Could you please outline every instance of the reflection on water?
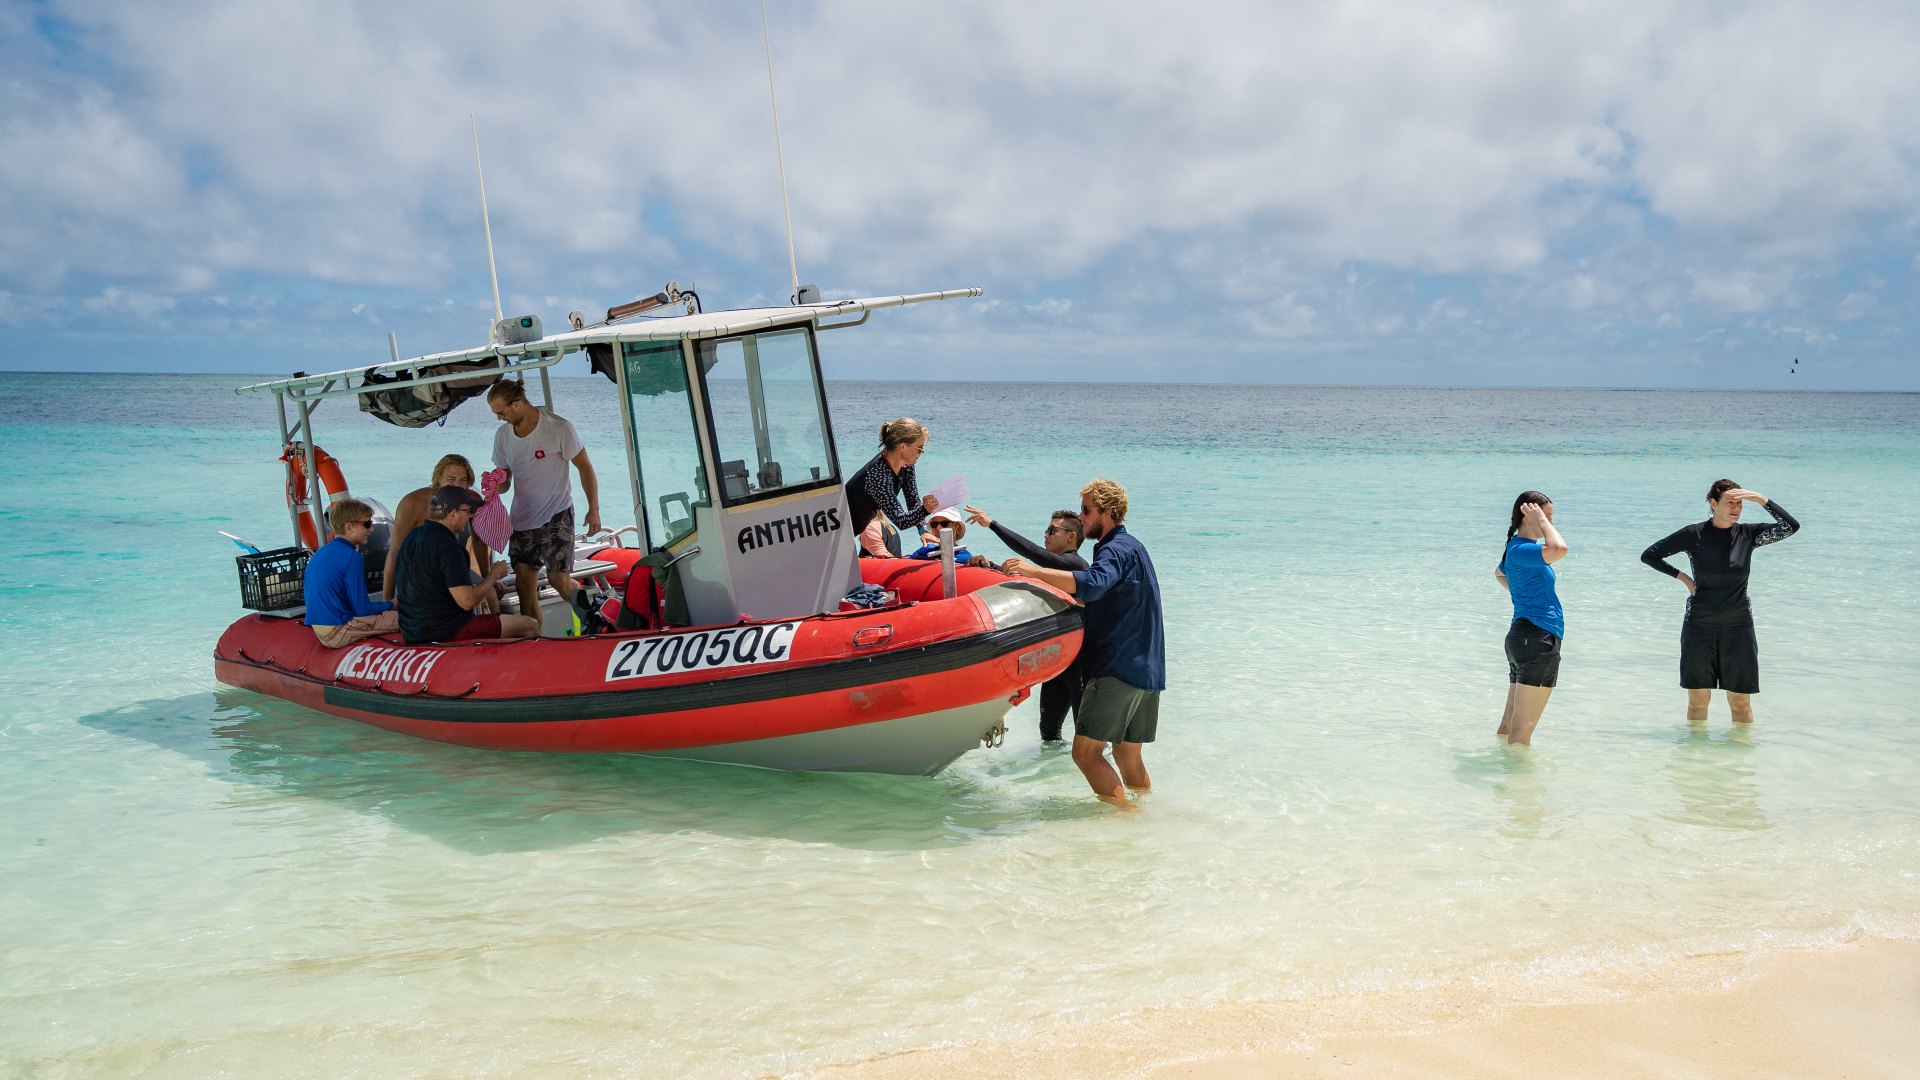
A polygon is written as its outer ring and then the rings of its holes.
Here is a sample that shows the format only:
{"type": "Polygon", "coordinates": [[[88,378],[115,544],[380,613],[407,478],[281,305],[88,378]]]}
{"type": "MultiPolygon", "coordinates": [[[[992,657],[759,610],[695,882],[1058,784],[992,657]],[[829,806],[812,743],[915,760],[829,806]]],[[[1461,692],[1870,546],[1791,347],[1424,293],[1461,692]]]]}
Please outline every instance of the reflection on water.
{"type": "Polygon", "coordinates": [[[563,848],[621,834],[705,833],[746,838],[774,838],[876,851],[917,850],[1024,831],[1044,821],[1089,815],[1085,801],[1053,798],[1054,785],[1037,783],[1060,762],[1038,757],[997,759],[991,769],[953,768],[934,779],[872,775],[788,773],[627,754],[568,755],[488,751],[430,742],[319,713],[247,691],[225,689],[168,700],[142,702],[81,718],[86,726],[137,739],[195,758],[224,780],[346,806],[463,851],[479,854],[563,848]]]}
{"type": "Polygon", "coordinates": [[[1547,817],[1547,789],[1542,773],[1542,766],[1531,749],[1526,747],[1505,747],[1499,756],[1503,774],[1492,786],[1492,793],[1506,811],[1507,821],[1499,828],[1502,834],[1515,839],[1534,839],[1540,836],[1547,817]]]}
{"type": "Polygon", "coordinates": [[[1550,823],[1551,811],[1545,774],[1549,767],[1538,750],[1532,747],[1499,745],[1472,752],[1456,753],[1455,776],[1473,786],[1485,786],[1503,815],[1496,828],[1500,835],[1516,840],[1533,840],[1554,835],[1557,830],[1550,823]]]}
{"type": "Polygon", "coordinates": [[[1756,750],[1751,726],[1735,725],[1721,735],[1712,734],[1707,724],[1690,724],[1677,737],[1663,768],[1668,783],[1679,800],[1679,807],[1661,815],[1672,821],[1718,828],[1751,831],[1773,827],[1761,808],[1756,780],[1756,750]]]}

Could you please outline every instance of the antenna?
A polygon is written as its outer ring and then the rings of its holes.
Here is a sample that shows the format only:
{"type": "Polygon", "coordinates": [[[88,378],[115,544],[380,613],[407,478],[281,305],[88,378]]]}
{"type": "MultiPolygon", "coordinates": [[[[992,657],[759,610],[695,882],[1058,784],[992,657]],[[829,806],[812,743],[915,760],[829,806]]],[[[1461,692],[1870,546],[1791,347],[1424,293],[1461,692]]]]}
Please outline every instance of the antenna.
{"type": "Polygon", "coordinates": [[[470,114],[476,163],[476,173],[478,177],[483,217],[483,227],[485,231],[495,312],[496,323],[504,318],[500,300],[497,271],[491,234],[480,152],[477,134],[477,123],[474,118],[474,114],[470,114]]]}
{"type": "Polygon", "coordinates": [[[776,147],[776,159],[781,187],[787,234],[794,299],[798,303],[799,284],[795,254],[790,205],[784,171],[784,164],[770,46],[770,37],[767,26],[765,0],[760,0],[760,10],[763,33],[763,45],[765,50],[776,147]]]}

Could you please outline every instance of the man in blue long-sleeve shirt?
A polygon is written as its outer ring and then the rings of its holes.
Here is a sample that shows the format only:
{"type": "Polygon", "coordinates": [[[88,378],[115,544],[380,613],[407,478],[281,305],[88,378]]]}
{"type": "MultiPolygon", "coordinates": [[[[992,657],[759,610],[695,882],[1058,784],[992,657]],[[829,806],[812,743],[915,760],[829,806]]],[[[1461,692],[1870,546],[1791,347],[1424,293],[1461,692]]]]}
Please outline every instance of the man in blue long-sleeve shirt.
{"type": "Polygon", "coordinates": [[[1123,527],[1129,504],[1124,487],[1110,480],[1096,479],[1082,489],[1079,517],[1086,536],[1097,542],[1091,567],[1073,572],[1040,567],[1017,558],[1006,561],[1007,573],[1035,578],[1079,598],[1085,604],[1084,635],[1081,655],[1085,680],[1071,754],[1100,800],[1129,808],[1128,789],[1144,794],[1152,785],[1141,756],[1143,744],[1155,740],[1160,692],[1165,688],[1164,634],[1160,593],[1154,568],[1145,547],[1123,527]],[[1105,749],[1113,745],[1113,765],[1106,762],[1105,749]]]}
{"type": "Polygon", "coordinates": [[[371,530],[373,514],[367,503],[350,499],[336,503],[328,510],[328,520],[335,537],[316,552],[307,563],[304,579],[305,621],[326,648],[340,648],[374,635],[392,632],[398,628],[397,615],[392,602],[372,600],[366,587],[366,568],[361,550],[371,530]]]}

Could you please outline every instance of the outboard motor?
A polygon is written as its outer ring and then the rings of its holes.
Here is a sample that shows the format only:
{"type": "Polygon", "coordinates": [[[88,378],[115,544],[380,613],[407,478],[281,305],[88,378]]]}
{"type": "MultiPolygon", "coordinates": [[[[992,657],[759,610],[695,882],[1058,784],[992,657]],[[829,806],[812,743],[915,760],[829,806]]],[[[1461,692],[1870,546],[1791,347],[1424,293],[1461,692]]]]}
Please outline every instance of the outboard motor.
{"type": "Polygon", "coordinates": [[[357,497],[371,508],[373,521],[363,553],[368,593],[380,593],[384,587],[384,572],[388,551],[391,545],[393,521],[390,511],[379,501],[370,497],[357,497]]]}

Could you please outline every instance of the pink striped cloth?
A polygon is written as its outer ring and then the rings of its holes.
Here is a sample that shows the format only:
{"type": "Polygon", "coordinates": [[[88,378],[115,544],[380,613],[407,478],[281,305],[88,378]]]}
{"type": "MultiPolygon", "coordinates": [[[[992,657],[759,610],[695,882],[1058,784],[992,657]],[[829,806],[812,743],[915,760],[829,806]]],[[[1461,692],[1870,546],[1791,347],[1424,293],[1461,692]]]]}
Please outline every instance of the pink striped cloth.
{"type": "Polygon", "coordinates": [[[511,516],[498,491],[507,476],[505,469],[494,469],[482,474],[481,485],[484,504],[473,513],[472,526],[475,533],[488,548],[496,552],[506,551],[512,532],[511,516]]]}

